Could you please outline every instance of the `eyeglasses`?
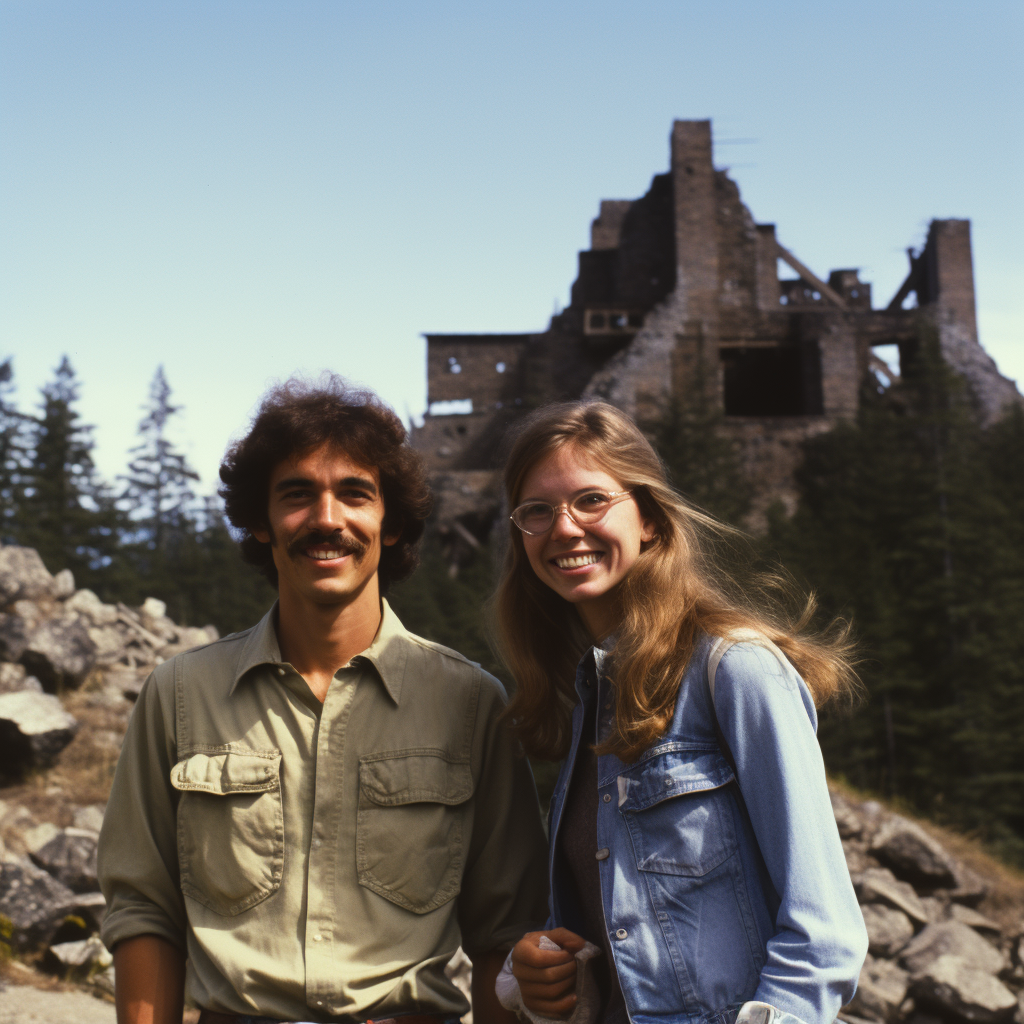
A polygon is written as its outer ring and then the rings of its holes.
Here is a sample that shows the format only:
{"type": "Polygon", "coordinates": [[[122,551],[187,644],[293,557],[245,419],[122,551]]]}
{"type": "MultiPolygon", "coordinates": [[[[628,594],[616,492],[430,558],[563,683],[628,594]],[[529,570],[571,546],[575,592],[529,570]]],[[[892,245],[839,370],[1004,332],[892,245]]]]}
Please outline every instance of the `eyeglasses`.
{"type": "Polygon", "coordinates": [[[623,500],[632,493],[631,489],[617,492],[589,491],[577,497],[570,502],[564,502],[556,506],[546,502],[529,502],[519,506],[512,512],[510,518],[523,533],[533,536],[542,535],[552,528],[557,515],[563,511],[578,525],[583,526],[591,525],[599,521],[607,512],[611,506],[623,500]]]}

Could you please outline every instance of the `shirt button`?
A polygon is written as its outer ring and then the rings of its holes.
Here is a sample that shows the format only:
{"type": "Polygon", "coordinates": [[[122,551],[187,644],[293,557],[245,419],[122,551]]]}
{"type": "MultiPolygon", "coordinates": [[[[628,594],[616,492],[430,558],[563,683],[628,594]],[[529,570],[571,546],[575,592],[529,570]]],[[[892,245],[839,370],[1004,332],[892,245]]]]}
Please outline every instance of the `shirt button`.
{"type": "Polygon", "coordinates": [[[611,795],[607,793],[603,795],[603,802],[607,803],[611,801],[611,795]]]}
{"type": "Polygon", "coordinates": [[[321,934],[316,934],[314,937],[314,942],[318,942],[322,941],[323,937],[321,934]]]}
{"type": "Polygon", "coordinates": [[[283,667],[278,667],[277,671],[280,676],[284,676],[287,670],[283,667]]]}
{"type": "Polygon", "coordinates": [[[665,785],[667,788],[671,788],[674,784],[674,780],[670,778],[666,778],[665,781],[665,785]]]}
{"type": "Polygon", "coordinates": [[[614,933],[616,939],[621,940],[627,938],[628,933],[626,929],[622,928],[618,928],[614,933]]]}
{"type": "Polygon", "coordinates": [[[608,858],[610,854],[610,850],[607,848],[602,848],[596,852],[595,856],[598,861],[601,861],[608,858]]]}
{"type": "Polygon", "coordinates": [[[317,837],[312,839],[312,845],[314,848],[318,848],[321,846],[322,840],[317,837]]]}
{"type": "Polygon", "coordinates": [[[316,1005],[319,1006],[323,1006],[323,1001],[321,1000],[317,1000],[316,1005]]]}

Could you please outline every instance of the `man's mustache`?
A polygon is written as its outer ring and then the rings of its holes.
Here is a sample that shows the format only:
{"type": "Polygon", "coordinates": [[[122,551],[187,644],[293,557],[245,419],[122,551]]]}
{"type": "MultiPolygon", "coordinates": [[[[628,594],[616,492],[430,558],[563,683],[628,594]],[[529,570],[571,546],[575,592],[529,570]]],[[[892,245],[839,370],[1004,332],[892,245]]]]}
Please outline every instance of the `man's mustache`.
{"type": "Polygon", "coordinates": [[[309,533],[293,540],[287,547],[287,554],[291,557],[295,557],[306,552],[309,548],[319,545],[324,545],[341,552],[342,555],[355,555],[357,559],[361,558],[366,552],[368,548],[367,544],[356,539],[345,535],[340,530],[330,534],[319,532],[309,533]]]}

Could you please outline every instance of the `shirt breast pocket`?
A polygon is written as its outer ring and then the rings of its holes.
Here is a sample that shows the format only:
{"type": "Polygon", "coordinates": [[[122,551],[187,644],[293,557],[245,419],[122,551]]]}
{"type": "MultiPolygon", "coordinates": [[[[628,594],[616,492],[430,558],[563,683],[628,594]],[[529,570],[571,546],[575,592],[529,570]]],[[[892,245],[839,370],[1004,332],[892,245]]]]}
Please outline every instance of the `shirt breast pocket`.
{"type": "Polygon", "coordinates": [[[723,787],[734,778],[731,768],[718,752],[670,749],[661,751],[655,750],[641,763],[619,778],[619,806],[630,833],[638,868],[643,871],[696,878],[708,875],[737,850],[737,840],[727,802],[729,798],[723,787]]]}
{"type": "Polygon", "coordinates": [[[464,860],[465,804],[474,791],[470,763],[450,760],[441,750],[413,749],[367,755],[360,759],[356,851],[359,884],[412,913],[424,914],[441,906],[459,894],[464,860]]]}
{"type": "Polygon", "coordinates": [[[197,752],[175,765],[171,773],[171,785],[181,792],[177,816],[179,867],[183,894],[221,915],[234,916],[258,904],[280,887],[284,858],[284,832],[280,777],[280,751],[228,751],[214,748],[206,752],[197,752]]]}

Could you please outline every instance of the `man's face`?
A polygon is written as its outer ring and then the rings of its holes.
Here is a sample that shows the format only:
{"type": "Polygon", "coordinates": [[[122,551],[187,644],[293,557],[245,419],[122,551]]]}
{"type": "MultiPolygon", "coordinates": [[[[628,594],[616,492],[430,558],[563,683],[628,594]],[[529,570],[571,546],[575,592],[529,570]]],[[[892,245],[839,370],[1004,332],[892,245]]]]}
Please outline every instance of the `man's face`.
{"type": "Polygon", "coordinates": [[[268,529],[252,530],[254,538],[272,546],[272,554],[279,576],[279,592],[282,600],[334,605],[348,604],[365,594],[369,600],[378,600],[377,572],[382,546],[396,543],[397,537],[382,537],[383,507],[378,470],[355,463],[338,448],[326,446],[312,452],[287,458],[274,467],[269,483],[268,529]]]}

